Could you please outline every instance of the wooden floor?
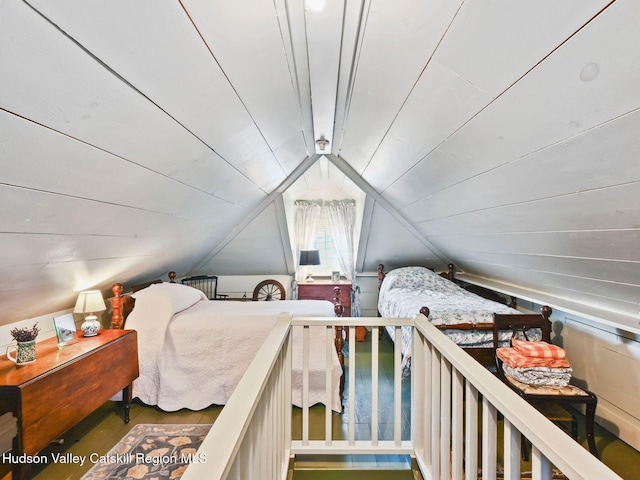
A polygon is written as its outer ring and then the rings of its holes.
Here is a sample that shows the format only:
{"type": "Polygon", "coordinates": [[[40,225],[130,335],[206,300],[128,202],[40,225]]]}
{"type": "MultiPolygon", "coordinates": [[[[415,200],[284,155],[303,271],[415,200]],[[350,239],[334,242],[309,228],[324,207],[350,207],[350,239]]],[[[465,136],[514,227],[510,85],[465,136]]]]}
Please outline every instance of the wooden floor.
{"type": "MultiPolygon", "coordinates": [[[[41,453],[55,452],[88,455],[92,453],[105,454],[137,423],[214,423],[222,408],[216,405],[197,412],[186,410],[167,413],[153,407],[137,404],[132,405],[130,424],[124,424],[118,404],[108,402],[64,435],[64,443],[51,445],[41,453]]],[[[343,456],[320,457],[306,456],[296,458],[293,480],[325,479],[352,479],[365,478],[369,480],[384,478],[389,480],[410,478],[411,460],[405,456],[367,456],[341,455],[343,456]]],[[[640,480],[640,453],[601,428],[596,428],[597,444],[604,462],[626,480],[640,480]]],[[[366,407],[370,402],[370,393],[366,387],[357,390],[357,404],[364,406],[351,413],[347,406],[342,414],[333,414],[334,439],[346,438],[350,414],[356,418],[356,436],[367,438],[370,434],[370,412],[366,407]]],[[[34,480],[46,480],[79,479],[92,465],[50,464],[45,467],[34,470],[34,480]]],[[[392,387],[392,343],[384,336],[381,341],[380,384],[381,395],[389,395],[392,387]]],[[[357,343],[356,351],[347,357],[347,363],[357,362],[357,385],[366,385],[370,372],[370,343],[357,343]]],[[[380,408],[381,438],[389,438],[393,429],[393,405],[386,403],[380,408]]],[[[317,438],[324,429],[324,406],[317,406],[311,409],[310,417],[311,421],[310,435],[317,438]]],[[[403,384],[403,438],[409,438],[409,381],[403,384]]],[[[293,424],[293,438],[300,438],[301,424],[301,414],[299,409],[294,409],[293,424]]],[[[579,440],[586,448],[586,439],[582,427],[579,432],[579,440]]]]}

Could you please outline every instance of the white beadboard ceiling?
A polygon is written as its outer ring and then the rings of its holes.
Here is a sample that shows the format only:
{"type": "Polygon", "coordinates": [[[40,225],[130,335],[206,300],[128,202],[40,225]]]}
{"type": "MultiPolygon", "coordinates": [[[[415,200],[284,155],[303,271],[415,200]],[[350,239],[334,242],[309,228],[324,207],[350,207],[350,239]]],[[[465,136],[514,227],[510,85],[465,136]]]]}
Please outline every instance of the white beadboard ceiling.
{"type": "Polygon", "coordinates": [[[280,275],[293,272],[284,193],[291,185],[313,187],[319,158],[328,158],[333,178],[349,178],[366,194],[357,270],[372,273],[381,261],[389,268],[415,263],[442,269],[452,261],[461,272],[636,317],[640,300],[640,101],[640,2],[617,0],[514,2],[510,0],[295,0],[0,0],[0,325],[72,307],[79,290],[97,287],[106,292],[113,282],[135,283],[165,276],[167,272],[280,275]]]}

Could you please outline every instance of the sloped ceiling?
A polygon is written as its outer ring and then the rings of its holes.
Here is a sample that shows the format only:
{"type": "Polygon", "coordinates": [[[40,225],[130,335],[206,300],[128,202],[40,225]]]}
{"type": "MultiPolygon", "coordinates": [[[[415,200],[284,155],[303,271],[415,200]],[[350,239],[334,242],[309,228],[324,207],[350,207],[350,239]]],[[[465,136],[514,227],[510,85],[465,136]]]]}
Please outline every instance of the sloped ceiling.
{"type": "Polygon", "coordinates": [[[107,288],[115,281],[133,283],[165,275],[171,269],[187,275],[214,263],[224,273],[290,273],[293,261],[283,244],[282,195],[323,153],[368,195],[358,269],[373,272],[380,261],[389,267],[419,263],[440,268],[450,261],[465,272],[636,316],[640,297],[639,281],[640,171],[638,140],[640,96],[639,4],[630,0],[514,2],[510,1],[328,0],[324,2],[239,0],[115,0],[0,0],[0,324],[71,307],[80,289],[107,288]]]}

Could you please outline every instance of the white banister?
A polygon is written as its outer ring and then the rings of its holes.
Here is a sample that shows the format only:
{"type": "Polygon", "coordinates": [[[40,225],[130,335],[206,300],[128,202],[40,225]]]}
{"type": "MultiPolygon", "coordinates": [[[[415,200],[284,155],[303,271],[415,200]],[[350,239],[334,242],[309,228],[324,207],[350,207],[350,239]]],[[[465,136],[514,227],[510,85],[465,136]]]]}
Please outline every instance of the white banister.
{"type": "Polygon", "coordinates": [[[309,340],[310,330],[309,326],[303,326],[303,370],[302,411],[302,441],[304,445],[308,445],[309,439],[309,355],[310,357],[309,340]]]}
{"type": "MultiPolygon", "coordinates": [[[[414,449],[420,452],[423,457],[425,456],[426,441],[425,438],[428,428],[427,423],[428,415],[425,415],[427,398],[424,394],[426,388],[425,386],[429,381],[426,375],[427,368],[422,368],[423,372],[415,371],[411,378],[411,389],[415,394],[412,393],[411,400],[411,426],[413,445],[414,449]]],[[[424,339],[419,336],[414,336],[413,340],[415,344],[413,351],[413,361],[421,365],[426,366],[426,360],[424,356],[425,349],[420,347],[424,339]]]]}
{"type": "Polygon", "coordinates": [[[372,396],[371,400],[372,408],[371,432],[372,438],[372,445],[377,447],[379,439],[379,430],[378,426],[379,420],[378,411],[379,391],[378,387],[379,381],[379,327],[373,327],[371,336],[372,342],[372,361],[371,366],[372,388],[371,387],[372,396]]]}
{"type": "MultiPolygon", "coordinates": [[[[326,373],[325,380],[326,386],[325,405],[329,406],[332,405],[332,359],[333,349],[335,348],[334,341],[333,328],[327,327],[326,330],[326,348],[325,352],[326,360],[326,373]]],[[[325,409],[325,435],[326,445],[330,447],[332,440],[332,410],[330,407],[325,409]]]]}
{"type": "Polygon", "coordinates": [[[347,405],[347,434],[345,440],[332,440],[327,428],[323,439],[306,441],[296,440],[292,441],[292,453],[297,454],[412,454],[412,449],[410,440],[402,440],[402,383],[401,350],[399,345],[395,352],[394,382],[393,397],[387,401],[393,402],[393,415],[394,427],[391,439],[380,440],[379,418],[378,409],[380,404],[378,384],[379,348],[377,331],[379,325],[413,326],[413,319],[386,320],[376,317],[360,317],[356,318],[297,318],[292,321],[293,328],[306,325],[332,327],[337,325],[344,326],[349,336],[348,346],[349,350],[345,398],[347,405]],[[357,367],[355,363],[356,353],[362,344],[356,341],[356,326],[370,327],[372,331],[371,372],[372,381],[371,390],[371,436],[363,440],[361,431],[356,432],[356,411],[359,407],[356,403],[356,389],[357,367]]]}
{"type": "Polygon", "coordinates": [[[430,434],[431,438],[431,461],[433,478],[441,478],[440,471],[440,457],[439,452],[441,447],[440,442],[440,431],[443,426],[440,417],[441,403],[441,397],[440,393],[441,385],[441,355],[435,349],[431,348],[431,355],[432,359],[431,366],[431,383],[430,387],[431,393],[431,430],[430,434]]]}
{"type": "MultiPolygon", "coordinates": [[[[451,417],[451,370],[450,366],[446,360],[441,362],[441,398],[440,403],[441,407],[440,414],[440,421],[442,425],[449,425],[451,417]]],[[[450,478],[451,428],[441,428],[440,433],[440,466],[442,478],[450,478]]]]}
{"type": "MultiPolygon", "coordinates": [[[[483,415],[481,428],[483,433],[482,466],[483,478],[495,478],[495,447],[497,412],[501,413],[512,429],[510,436],[522,434],[532,443],[532,472],[535,478],[545,479],[550,477],[552,464],[570,479],[620,479],[617,475],[580,445],[525,401],[513,392],[494,375],[459,348],[423,316],[419,315],[415,322],[416,334],[425,336],[424,345],[429,345],[455,369],[464,377],[467,384],[467,416],[465,442],[473,443],[478,433],[473,431],[479,424],[473,417],[478,416],[472,411],[477,402],[474,398],[474,392],[482,395],[483,415]]],[[[466,447],[467,478],[478,478],[471,468],[478,449],[466,447]]],[[[416,458],[421,468],[427,469],[433,478],[439,478],[437,473],[438,469],[428,464],[426,458],[416,458]]],[[[513,441],[506,447],[513,462],[513,441]]],[[[450,423],[443,423],[440,428],[450,428],[450,423]]],[[[435,389],[435,378],[432,383],[435,389]]]]}
{"type": "Polygon", "coordinates": [[[497,435],[497,410],[483,395],[482,404],[482,462],[481,466],[482,470],[482,480],[491,480],[496,478],[497,435]]]}
{"type": "Polygon", "coordinates": [[[465,386],[466,399],[465,406],[466,411],[465,420],[465,440],[467,444],[465,451],[466,480],[477,480],[478,462],[478,404],[478,391],[471,383],[467,382],[465,386]]]}
{"type": "Polygon", "coordinates": [[[552,478],[552,464],[571,479],[621,480],[617,475],[512,391],[420,315],[415,319],[385,319],[374,317],[348,318],[291,318],[282,315],[267,338],[200,448],[199,453],[207,455],[208,463],[191,464],[182,479],[286,479],[290,455],[305,454],[409,454],[414,456],[424,478],[477,480],[497,478],[497,457],[502,453],[505,480],[520,479],[520,451],[522,434],[532,443],[532,473],[534,479],[545,480],[552,478]],[[309,329],[314,326],[326,327],[327,356],[326,397],[324,439],[316,440],[318,432],[314,428],[313,441],[310,436],[308,392],[303,392],[301,439],[292,440],[291,349],[293,328],[303,327],[303,389],[309,389],[309,329]],[[402,354],[399,341],[394,345],[393,398],[383,400],[393,402],[393,438],[380,438],[378,409],[381,402],[378,384],[379,351],[378,328],[393,327],[397,338],[401,337],[400,326],[413,328],[413,350],[411,354],[411,439],[402,438],[402,354]],[[349,333],[348,380],[348,432],[345,440],[332,439],[332,395],[331,359],[334,342],[333,326],[344,326],[349,333]],[[371,438],[363,438],[363,431],[355,432],[355,411],[364,407],[356,404],[356,353],[365,346],[371,349],[371,438]],[[372,331],[372,342],[364,344],[355,343],[355,326],[369,327],[372,331]],[[504,419],[504,441],[500,452],[497,440],[499,417],[504,419]]]}
{"type": "MultiPolygon", "coordinates": [[[[355,362],[350,361],[348,373],[349,373],[349,380],[348,385],[349,387],[347,395],[349,403],[348,435],[348,442],[351,447],[355,446],[355,402],[356,394],[355,390],[356,378],[356,371],[355,362]]],[[[355,358],[356,344],[355,326],[349,326],[349,354],[351,358],[355,358]]]]}
{"type": "Polygon", "coordinates": [[[521,439],[521,436],[517,429],[506,419],[504,421],[504,480],[520,480],[520,474],[521,439]]]}
{"type": "MultiPolygon", "coordinates": [[[[394,425],[394,442],[397,447],[401,446],[402,424],[401,413],[402,403],[402,390],[401,386],[402,378],[402,358],[401,341],[394,342],[394,425]]],[[[395,338],[401,339],[402,337],[401,327],[397,326],[395,328],[395,338]]]]}
{"type": "Polygon", "coordinates": [[[457,479],[462,479],[464,472],[463,468],[464,448],[464,436],[463,432],[464,426],[464,377],[456,370],[454,370],[452,381],[452,426],[451,430],[452,438],[451,450],[452,464],[452,478],[457,479]]]}

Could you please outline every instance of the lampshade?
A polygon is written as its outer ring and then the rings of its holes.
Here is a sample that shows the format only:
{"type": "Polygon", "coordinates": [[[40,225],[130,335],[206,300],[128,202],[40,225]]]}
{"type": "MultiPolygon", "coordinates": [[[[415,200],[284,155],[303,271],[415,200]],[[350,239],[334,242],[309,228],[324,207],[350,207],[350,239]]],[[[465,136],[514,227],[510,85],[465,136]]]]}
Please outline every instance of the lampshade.
{"type": "Polygon", "coordinates": [[[320,259],[318,250],[300,250],[299,265],[301,266],[320,265],[320,259]]]}
{"type": "Polygon", "coordinates": [[[73,312],[82,314],[87,313],[101,312],[107,309],[101,293],[99,290],[92,290],[80,292],[73,312]]]}

